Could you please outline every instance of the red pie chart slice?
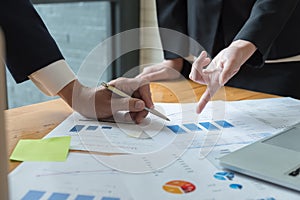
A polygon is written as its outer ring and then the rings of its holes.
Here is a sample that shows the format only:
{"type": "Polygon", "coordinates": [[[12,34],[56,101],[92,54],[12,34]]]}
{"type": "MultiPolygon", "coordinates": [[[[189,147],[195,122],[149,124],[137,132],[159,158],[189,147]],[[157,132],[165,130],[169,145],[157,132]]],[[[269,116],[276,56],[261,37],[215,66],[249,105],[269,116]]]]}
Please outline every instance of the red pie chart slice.
{"type": "Polygon", "coordinates": [[[186,181],[180,180],[174,180],[167,182],[164,186],[163,184],[163,189],[167,192],[175,194],[183,194],[193,192],[196,188],[196,186],[192,183],[186,181]]]}

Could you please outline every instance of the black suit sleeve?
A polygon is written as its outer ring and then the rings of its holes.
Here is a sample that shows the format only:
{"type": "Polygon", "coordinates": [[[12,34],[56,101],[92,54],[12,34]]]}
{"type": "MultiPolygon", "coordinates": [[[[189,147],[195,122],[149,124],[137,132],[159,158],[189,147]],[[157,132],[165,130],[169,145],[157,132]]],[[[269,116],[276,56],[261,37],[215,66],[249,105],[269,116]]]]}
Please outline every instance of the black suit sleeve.
{"type": "Polygon", "coordinates": [[[5,35],[6,43],[6,62],[8,67],[16,82],[19,83],[27,80],[29,75],[38,70],[58,60],[63,59],[62,55],[54,40],[49,33],[45,25],[29,0],[0,0],[0,25],[2,28],[5,35]]]}
{"type": "Polygon", "coordinates": [[[185,57],[189,56],[189,40],[187,36],[187,23],[188,25],[187,16],[187,0],[156,0],[157,15],[159,28],[168,29],[178,32],[174,34],[174,32],[166,30],[161,30],[160,33],[161,40],[164,51],[164,59],[172,59],[181,57],[185,57]]]}
{"type": "Polygon", "coordinates": [[[249,18],[236,36],[234,40],[243,39],[251,42],[256,45],[257,49],[253,56],[249,59],[247,63],[251,65],[259,66],[263,65],[274,42],[280,33],[283,29],[289,18],[292,14],[297,6],[299,0],[289,0],[285,1],[281,0],[257,0],[253,7],[249,18]]]}

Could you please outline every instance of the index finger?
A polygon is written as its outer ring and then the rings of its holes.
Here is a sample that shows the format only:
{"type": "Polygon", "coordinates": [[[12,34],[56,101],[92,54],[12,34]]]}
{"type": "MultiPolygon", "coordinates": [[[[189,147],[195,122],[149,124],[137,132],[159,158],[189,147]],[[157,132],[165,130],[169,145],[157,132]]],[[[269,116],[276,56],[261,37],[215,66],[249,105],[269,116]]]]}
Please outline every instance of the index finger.
{"type": "Polygon", "coordinates": [[[201,113],[211,98],[210,90],[207,86],[207,88],[203,94],[198,102],[197,108],[196,109],[196,113],[199,114],[201,113]]]}
{"type": "Polygon", "coordinates": [[[151,108],[155,107],[154,106],[151,95],[150,87],[148,83],[147,84],[141,85],[138,90],[134,95],[135,96],[142,99],[145,103],[146,107],[151,108]]]}

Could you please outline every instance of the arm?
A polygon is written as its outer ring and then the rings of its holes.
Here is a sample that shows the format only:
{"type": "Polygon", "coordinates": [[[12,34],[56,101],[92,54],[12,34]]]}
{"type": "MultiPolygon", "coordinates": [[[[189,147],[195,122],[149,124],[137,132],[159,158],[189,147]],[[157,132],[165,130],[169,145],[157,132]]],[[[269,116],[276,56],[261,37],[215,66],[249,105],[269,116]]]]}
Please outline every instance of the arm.
{"type": "Polygon", "coordinates": [[[208,102],[218,90],[222,86],[239,71],[240,67],[246,62],[249,64],[258,66],[263,64],[274,41],[284,27],[290,16],[293,13],[294,9],[298,3],[298,0],[291,0],[287,2],[284,2],[280,0],[262,0],[256,2],[253,7],[249,18],[236,36],[233,42],[228,47],[224,49],[214,58],[206,70],[199,66],[199,62],[195,62],[191,74],[191,78],[195,81],[208,85],[207,89],[198,102],[197,113],[200,113],[208,102]]]}
{"type": "Polygon", "coordinates": [[[187,4],[186,0],[156,0],[157,17],[161,42],[163,47],[164,61],[155,65],[148,67],[146,67],[143,71],[138,77],[144,78],[150,81],[165,80],[170,80],[179,78],[181,76],[180,72],[182,71],[184,63],[183,57],[187,57],[189,54],[189,43],[187,35],[187,4]],[[185,37],[181,37],[183,33],[185,37]]]}
{"type": "Polygon", "coordinates": [[[115,81],[115,84],[128,85],[126,92],[131,92],[132,96],[138,98],[123,98],[113,97],[109,91],[103,88],[90,88],[86,87],[79,82],[74,74],[67,64],[63,59],[62,55],[55,42],[49,33],[46,27],[29,1],[25,0],[19,0],[13,1],[5,0],[0,2],[0,24],[6,34],[7,56],[7,63],[12,74],[17,82],[25,81],[29,78],[45,93],[49,95],[59,95],[75,110],[87,117],[96,118],[104,118],[109,117],[118,111],[123,110],[131,111],[130,115],[133,120],[138,123],[146,116],[147,112],[143,110],[145,105],[151,108],[153,105],[150,92],[149,85],[146,81],[139,79],[120,79],[115,81]]]}
{"type": "MultiPolygon", "coordinates": [[[[183,34],[184,35],[188,35],[187,26],[188,21],[187,16],[187,0],[156,0],[157,17],[158,23],[159,28],[169,29],[183,34]]],[[[189,41],[185,38],[180,38],[176,35],[169,34],[163,31],[160,31],[161,40],[163,49],[172,49],[174,52],[164,51],[164,59],[173,59],[181,57],[185,57],[189,56],[189,41]]]]}
{"type": "Polygon", "coordinates": [[[34,72],[56,61],[63,59],[63,57],[56,44],[47,29],[45,25],[33,7],[29,0],[17,0],[13,1],[7,0],[2,0],[0,3],[0,26],[2,26],[4,32],[6,43],[6,63],[12,75],[18,84],[28,79],[28,76],[34,72]]]}
{"type": "Polygon", "coordinates": [[[252,8],[251,13],[249,18],[234,39],[235,40],[245,40],[250,42],[255,45],[257,49],[247,62],[248,64],[256,66],[262,66],[267,57],[272,45],[284,27],[300,0],[290,0],[286,1],[278,0],[259,0],[261,1],[256,1],[252,8]]]}

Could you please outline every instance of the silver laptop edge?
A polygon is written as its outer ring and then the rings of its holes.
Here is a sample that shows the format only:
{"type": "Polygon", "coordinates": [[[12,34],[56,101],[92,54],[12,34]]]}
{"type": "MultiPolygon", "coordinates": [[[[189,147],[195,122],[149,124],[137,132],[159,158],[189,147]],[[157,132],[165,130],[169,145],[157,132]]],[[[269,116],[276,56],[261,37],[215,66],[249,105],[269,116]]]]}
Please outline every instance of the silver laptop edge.
{"type": "Polygon", "coordinates": [[[273,183],[295,190],[300,191],[300,123],[290,128],[268,138],[263,139],[238,150],[231,153],[220,158],[220,164],[224,167],[231,170],[267,181],[273,183]]]}

